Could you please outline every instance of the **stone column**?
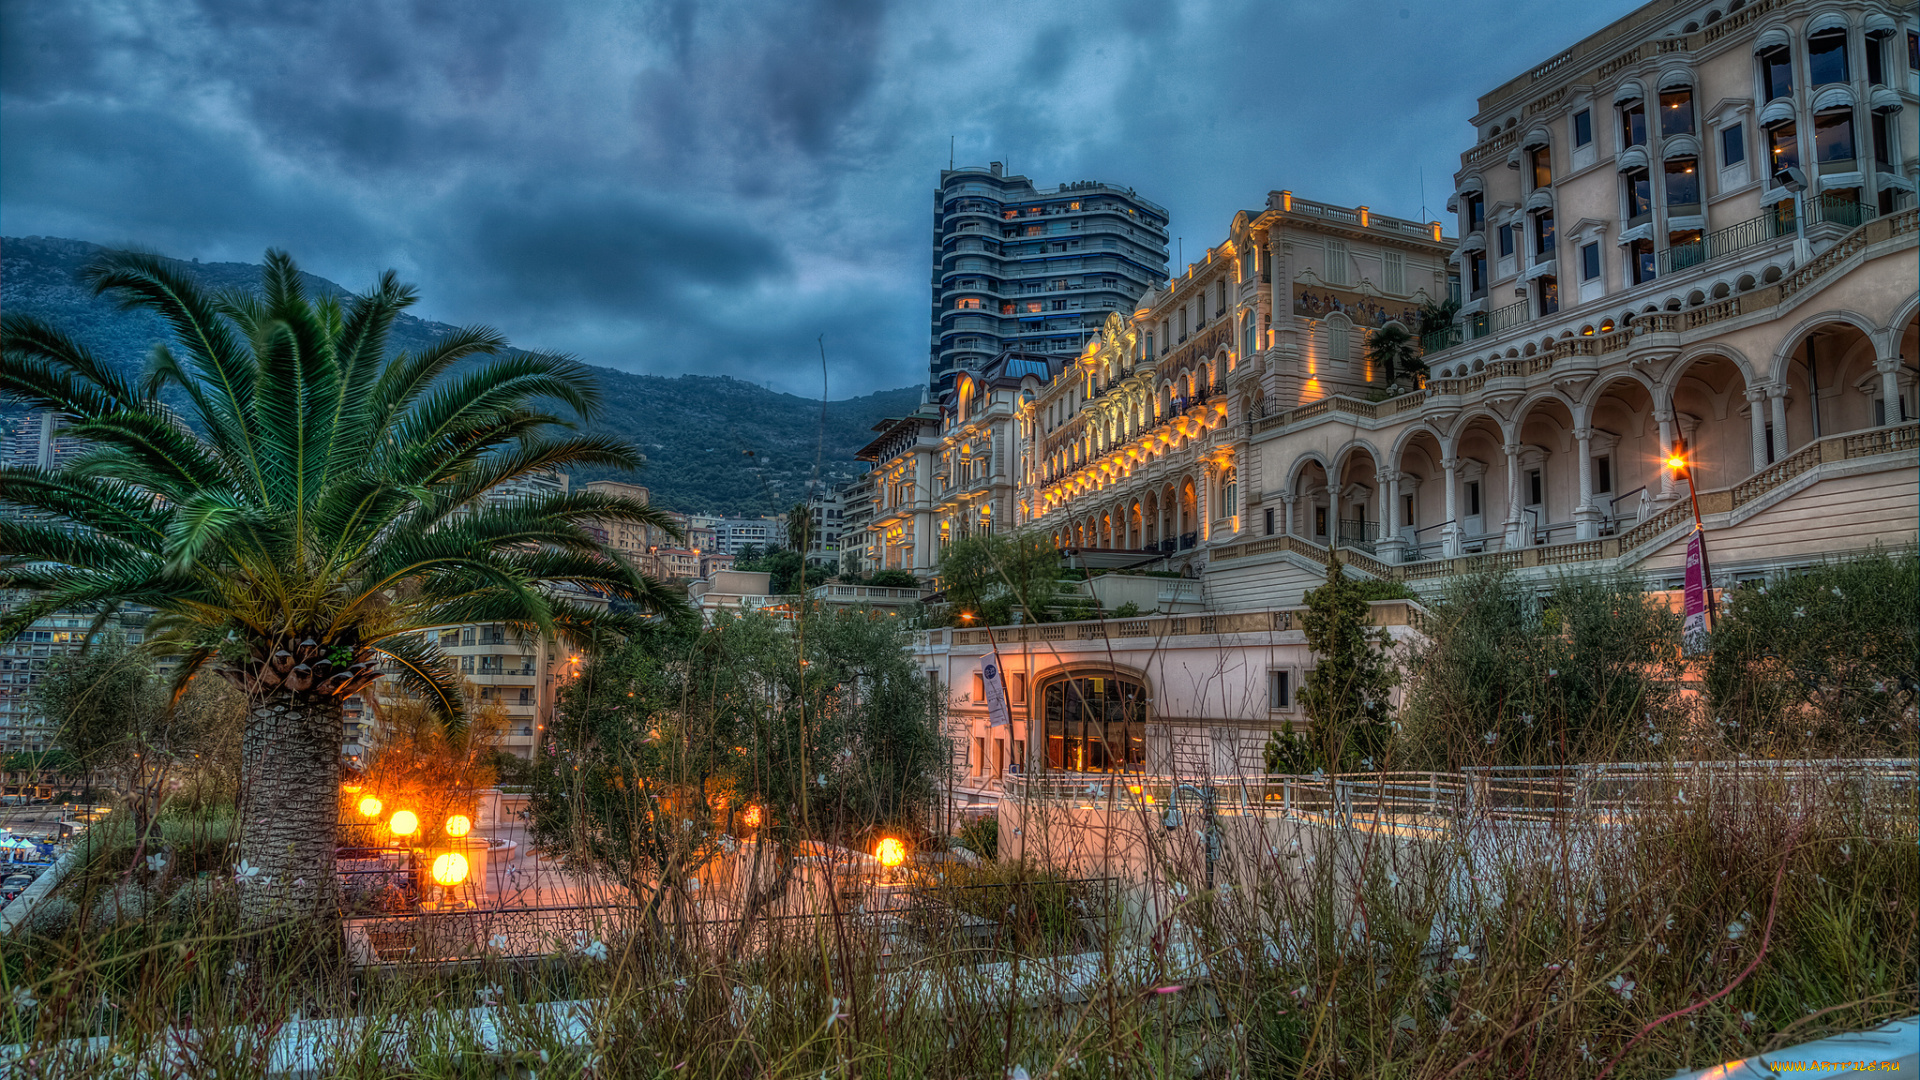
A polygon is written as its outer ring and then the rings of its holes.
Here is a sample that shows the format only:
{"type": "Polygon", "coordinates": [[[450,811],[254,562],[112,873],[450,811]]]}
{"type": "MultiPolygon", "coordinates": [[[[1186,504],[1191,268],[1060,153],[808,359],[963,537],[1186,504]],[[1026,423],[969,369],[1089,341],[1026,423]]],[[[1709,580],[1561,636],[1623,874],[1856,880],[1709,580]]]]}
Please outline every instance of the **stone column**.
{"type": "Polygon", "coordinates": [[[1768,446],[1766,434],[1766,403],[1769,391],[1764,387],[1753,387],[1745,390],[1745,398],[1749,404],[1752,454],[1751,471],[1756,473],[1767,466],[1768,446]]]}
{"type": "Polygon", "coordinates": [[[1884,407],[1884,424],[1893,425],[1901,422],[1902,398],[1898,377],[1900,370],[1900,358],[1896,355],[1877,359],[1875,366],[1881,376],[1884,407]]]}
{"type": "Polygon", "coordinates": [[[1666,468],[1664,462],[1671,454],[1673,447],[1674,428],[1673,415],[1670,411],[1659,410],[1654,413],[1659,426],[1658,442],[1659,440],[1660,476],[1659,498],[1664,501],[1674,497],[1676,490],[1676,479],[1673,470],[1666,468]]]}
{"type": "Polygon", "coordinates": [[[1401,534],[1402,524],[1400,520],[1401,491],[1400,486],[1403,474],[1397,471],[1388,471],[1382,477],[1386,484],[1381,526],[1382,534],[1377,548],[1383,561],[1390,563],[1405,562],[1406,546],[1401,534]]]}
{"type": "Polygon", "coordinates": [[[1774,461],[1784,460],[1788,449],[1786,407],[1785,397],[1786,391],[1784,385],[1776,384],[1767,388],[1773,432],[1774,461]]]}
{"type": "Polygon", "coordinates": [[[1443,552],[1446,557],[1459,556],[1461,529],[1458,512],[1459,493],[1458,488],[1458,457],[1449,456],[1442,459],[1445,487],[1445,508],[1446,520],[1442,527],[1443,552]]]}
{"type": "Polygon", "coordinates": [[[1503,549],[1511,550],[1524,546],[1523,507],[1520,477],[1520,454],[1523,446],[1517,442],[1502,444],[1506,460],[1506,479],[1508,499],[1508,506],[1503,529],[1503,549]]]}
{"type": "Polygon", "coordinates": [[[1597,538],[1601,512],[1594,502],[1593,456],[1592,451],[1593,430],[1589,427],[1579,427],[1573,433],[1578,443],[1578,457],[1577,466],[1579,486],[1579,500],[1573,514],[1577,540],[1592,540],[1597,538]]]}

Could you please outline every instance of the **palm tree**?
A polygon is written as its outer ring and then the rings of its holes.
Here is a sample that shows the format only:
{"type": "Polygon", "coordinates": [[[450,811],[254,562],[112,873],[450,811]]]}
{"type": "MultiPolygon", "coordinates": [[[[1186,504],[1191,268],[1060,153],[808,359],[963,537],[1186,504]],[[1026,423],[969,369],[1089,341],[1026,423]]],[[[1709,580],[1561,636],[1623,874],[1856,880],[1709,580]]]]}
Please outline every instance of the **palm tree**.
{"type": "Polygon", "coordinates": [[[173,339],[156,345],[144,380],[132,381],[44,322],[10,313],[0,320],[0,398],[66,414],[90,450],[63,469],[0,468],[0,498],[25,512],[0,516],[0,587],[31,590],[35,598],[0,617],[0,641],[52,610],[152,607],[148,650],[181,657],[174,689],[211,670],[247,693],[239,847],[245,924],[331,915],[342,704],[384,673],[429,699],[456,728],[464,717],[457,676],[423,631],[436,625],[485,621],[576,641],[621,620],[588,602],[591,595],[659,613],[681,604],[582,529],[587,518],[671,527],[663,512],[628,500],[587,492],[503,496],[500,487],[572,465],[636,466],[640,457],[622,440],[566,431],[566,418],[590,419],[598,397],[585,367],[557,354],[507,353],[503,336],[483,326],[453,331],[418,353],[386,354],[393,321],[417,296],[390,271],[360,297],[311,299],[290,256],[269,250],[260,291],[209,295],[159,256],[111,253],[87,270],[94,288],[163,316],[173,339]],[[163,392],[185,402],[185,420],[160,400],[163,392]]]}
{"type": "Polygon", "coordinates": [[[1370,360],[1383,369],[1386,383],[1391,387],[1404,376],[1411,377],[1417,375],[1422,368],[1420,343],[1398,322],[1391,322],[1370,334],[1367,354],[1370,360]]]}

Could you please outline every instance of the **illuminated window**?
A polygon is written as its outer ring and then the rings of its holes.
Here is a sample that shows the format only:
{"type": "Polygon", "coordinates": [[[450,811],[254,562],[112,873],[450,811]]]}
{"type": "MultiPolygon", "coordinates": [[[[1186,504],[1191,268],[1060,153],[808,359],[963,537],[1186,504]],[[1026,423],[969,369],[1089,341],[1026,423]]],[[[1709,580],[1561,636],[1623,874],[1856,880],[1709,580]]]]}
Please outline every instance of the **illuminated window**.
{"type": "Polygon", "coordinates": [[[1691,90],[1687,88],[1678,88],[1661,92],[1659,96],[1661,132],[1663,136],[1670,136],[1694,133],[1694,110],[1691,90]]]}
{"type": "Polygon", "coordinates": [[[1047,750],[1047,769],[1071,772],[1102,772],[1143,771],[1146,762],[1145,739],[1148,705],[1143,685],[1126,677],[1075,677],[1046,683],[1040,693],[1047,750]]]}
{"type": "Polygon", "coordinates": [[[1770,126],[1767,130],[1769,145],[1770,164],[1773,174],[1777,177],[1789,167],[1796,167],[1800,164],[1795,124],[1789,121],[1770,126]]]}
{"type": "Polygon", "coordinates": [[[1688,212],[1688,208],[1697,213],[1700,200],[1700,186],[1695,160],[1690,158],[1677,158],[1665,161],[1665,191],[1667,204],[1670,212],[1688,212]]]}

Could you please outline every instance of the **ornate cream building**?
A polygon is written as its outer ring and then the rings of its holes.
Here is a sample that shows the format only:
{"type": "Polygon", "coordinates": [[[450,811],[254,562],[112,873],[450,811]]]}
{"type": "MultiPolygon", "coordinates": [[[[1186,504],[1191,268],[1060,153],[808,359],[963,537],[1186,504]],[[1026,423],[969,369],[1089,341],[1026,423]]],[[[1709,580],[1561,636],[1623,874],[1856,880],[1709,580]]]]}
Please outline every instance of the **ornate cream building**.
{"type": "MultiPolygon", "coordinates": [[[[1691,458],[1715,580],[1725,582],[1915,539],[1920,448],[1920,263],[1914,206],[1917,46],[1912,11],[1882,2],[1657,2],[1515,76],[1480,99],[1445,228],[1274,192],[1262,211],[1237,214],[1218,246],[1120,319],[1016,409],[1020,458],[1010,518],[1095,562],[1182,570],[1201,579],[1208,615],[929,632],[921,649],[949,684],[961,787],[989,792],[1001,761],[1069,772],[1208,762],[1214,772],[1246,767],[1311,661],[1287,611],[1337,560],[1350,575],[1398,580],[1429,593],[1473,570],[1497,566],[1543,581],[1568,568],[1629,572],[1657,588],[1678,585],[1694,509],[1664,462],[1677,445],[1691,458]],[[1101,740],[1099,752],[1040,756],[1041,728],[990,729],[969,677],[990,647],[1036,701],[1062,685],[1070,738],[1101,740]],[[1371,337],[1393,322],[1412,332],[1422,302],[1460,299],[1459,319],[1423,340],[1426,377],[1398,393],[1367,359],[1371,337]],[[1125,730],[1095,732],[1088,702],[1110,707],[1118,685],[1125,730]],[[1130,638],[1152,644],[1146,660],[1128,660],[1130,638]]],[[[962,430],[966,414],[947,404],[939,430],[962,430]]]]}

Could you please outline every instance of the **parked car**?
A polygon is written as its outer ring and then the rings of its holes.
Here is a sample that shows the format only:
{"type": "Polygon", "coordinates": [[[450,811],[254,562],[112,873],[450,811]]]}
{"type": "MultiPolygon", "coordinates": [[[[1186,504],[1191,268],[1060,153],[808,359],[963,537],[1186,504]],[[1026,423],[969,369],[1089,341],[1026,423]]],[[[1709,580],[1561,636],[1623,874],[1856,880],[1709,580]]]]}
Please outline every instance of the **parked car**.
{"type": "Polygon", "coordinates": [[[0,903],[9,902],[26,890],[33,880],[31,876],[23,874],[15,874],[9,876],[0,882],[0,903]]]}

